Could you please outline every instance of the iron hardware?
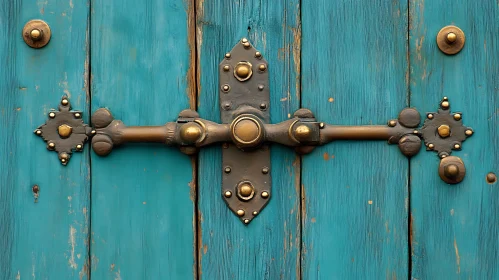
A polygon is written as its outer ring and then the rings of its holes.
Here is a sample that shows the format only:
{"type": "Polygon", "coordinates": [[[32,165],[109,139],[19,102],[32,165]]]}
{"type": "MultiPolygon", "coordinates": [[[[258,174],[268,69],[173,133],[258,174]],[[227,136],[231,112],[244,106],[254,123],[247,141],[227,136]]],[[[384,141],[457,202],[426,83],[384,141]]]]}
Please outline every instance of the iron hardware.
{"type": "Polygon", "coordinates": [[[101,156],[107,156],[116,147],[129,142],[156,142],[179,147],[182,152],[189,155],[195,154],[199,148],[218,143],[223,143],[222,198],[243,223],[248,224],[267,204],[272,194],[271,188],[270,159],[270,142],[296,148],[297,153],[304,154],[310,153],[315,146],[320,146],[338,140],[385,140],[390,144],[397,144],[402,153],[409,157],[418,153],[424,141],[427,150],[436,152],[441,160],[439,171],[440,176],[445,182],[453,184],[461,181],[465,175],[464,163],[458,158],[450,155],[453,150],[460,150],[464,140],[473,134],[473,130],[462,125],[462,113],[450,113],[450,104],[447,96],[441,100],[438,112],[428,113],[423,126],[419,128],[421,120],[419,112],[413,108],[405,108],[399,114],[397,119],[390,120],[386,125],[347,126],[332,125],[317,121],[313,113],[307,109],[299,109],[291,119],[275,124],[269,124],[268,64],[261,55],[246,39],[242,39],[225,58],[220,65],[219,72],[221,118],[223,123],[219,124],[199,117],[198,113],[192,110],[182,110],[175,122],[169,122],[162,126],[126,126],[122,121],[114,119],[111,112],[104,108],[98,109],[91,117],[93,129],[81,122],[81,112],[71,112],[68,99],[64,96],[59,106],[60,112],[54,111],[49,114],[49,121],[34,132],[48,142],[49,148],[59,152],[59,157],[64,165],[68,162],[71,150],[80,150],[88,137],[92,137],[92,147],[95,153],[101,156]],[[50,143],[54,143],[55,147],[50,147],[50,143]]]}

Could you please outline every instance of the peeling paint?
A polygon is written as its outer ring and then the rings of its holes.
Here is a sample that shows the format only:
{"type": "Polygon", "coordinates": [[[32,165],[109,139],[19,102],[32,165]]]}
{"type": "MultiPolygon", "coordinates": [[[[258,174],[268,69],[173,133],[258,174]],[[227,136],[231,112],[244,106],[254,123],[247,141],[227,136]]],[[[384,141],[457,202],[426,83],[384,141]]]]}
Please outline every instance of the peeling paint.
{"type": "Polygon", "coordinates": [[[70,257],[68,261],[69,264],[72,269],[77,269],[78,266],[75,261],[75,256],[76,238],[76,233],[77,233],[76,229],[72,226],[70,226],[69,233],[69,243],[71,247],[70,252],[70,257]]]}

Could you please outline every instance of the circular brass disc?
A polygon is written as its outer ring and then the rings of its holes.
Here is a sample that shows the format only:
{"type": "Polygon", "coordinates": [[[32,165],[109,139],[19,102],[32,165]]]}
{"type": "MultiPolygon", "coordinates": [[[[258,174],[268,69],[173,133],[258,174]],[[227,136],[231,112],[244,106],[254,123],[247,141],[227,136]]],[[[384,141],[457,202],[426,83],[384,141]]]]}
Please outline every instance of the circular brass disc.
{"type": "Polygon", "coordinates": [[[440,161],[439,171],[439,175],[441,179],[447,183],[452,184],[456,184],[460,182],[464,179],[466,173],[466,169],[464,164],[462,160],[458,157],[454,156],[447,156],[440,161]],[[458,173],[454,176],[447,176],[446,173],[458,173]],[[455,170],[457,167],[457,171],[455,170]]]}
{"type": "Polygon", "coordinates": [[[452,55],[457,53],[461,51],[464,46],[465,42],[465,36],[463,31],[456,26],[450,25],[442,28],[439,32],[437,36],[437,44],[440,50],[446,54],[452,55]]]}
{"type": "Polygon", "coordinates": [[[231,125],[232,136],[235,142],[241,146],[246,147],[250,147],[259,144],[259,140],[261,140],[262,136],[262,130],[260,124],[257,120],[252,117],[240,117],[235,119],[231,125]]]}
{"type": "Polygon", "coordinates": [[[41,20],[32,20],[27,22],[23,29],[22,34],[24,40],[27,45],[33,48],[41,48],[48,44],[50,40],[51,36],[51,30],[48,24],[41,20]],[[37,38],[31,36],[33,30],[33,35],[37,35],[37,38]]]}

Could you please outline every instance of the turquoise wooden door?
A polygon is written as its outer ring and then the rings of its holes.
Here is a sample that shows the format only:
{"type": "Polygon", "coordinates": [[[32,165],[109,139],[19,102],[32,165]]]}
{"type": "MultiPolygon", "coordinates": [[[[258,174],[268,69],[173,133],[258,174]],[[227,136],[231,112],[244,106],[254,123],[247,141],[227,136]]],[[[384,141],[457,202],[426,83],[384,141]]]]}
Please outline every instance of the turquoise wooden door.
{"type": "Polygon", "coordinates": [[[499,188],[489,173],[497,173],[499,67],[499,2],[492,0],[472,1],[403,1],[289,0],[267,1],[239,0],[63,1],[59,0],[29,1],[11,0],[0,3],[0,173],[0,274],[3,279],[444,279],[499,279],[499,202],[499,188]],[[222,156],[220,144],[204,148],[195,157],[182,154],[178,149],[156,144],[129,144],[105,157],[96,155],[87,143],[82,153],[75,153],[64,167],[54,153],[45,149],[45,143],[33,134],[64,95],[70,98],[73,108],[83,112],[83,120],[91,125],[90,115],[102,106],[112,110],[114,117],[130,125],[160,125],[175,120],[182,109],[196,109],[202,118],[220,123],[218,65],[226,53],[245,36],[269,61],[271,124],[290,119],[297,108],[310,108],[321,122],[344,125],[384,124],[406,106],[414,107],[423,115],[434,110],[443,96],[449,97],[453,111],[461,111],[465,123],[474,128],[474,134],[455,155],[463,160],[467,169],[465,180],[453,186],[443,182],[438,174],[439,157],[423,150],[409,160],[395,147],[379,141],[337,141],[299,157],[292,149],[273,144],[271,150],[272,200],[253,222],[246,226],[228,209],[221,196],[222,156]],[[440,28],[451,24],[460,27],[466,35],[464,50],[453,56],[446,55],[437,48],[436,37],[440,28]],[[22,39],[22,28],[30,19],[42,19],[50,25],[52,35],[48,46],[38,49],[29,48],[22,39]]]}

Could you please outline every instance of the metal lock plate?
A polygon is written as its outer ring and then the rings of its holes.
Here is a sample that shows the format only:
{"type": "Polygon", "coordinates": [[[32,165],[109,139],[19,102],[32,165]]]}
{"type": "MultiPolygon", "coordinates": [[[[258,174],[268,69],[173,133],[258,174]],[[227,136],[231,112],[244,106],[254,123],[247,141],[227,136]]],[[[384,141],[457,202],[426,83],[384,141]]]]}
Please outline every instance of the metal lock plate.
{"type": "Polygon", "coordinates": [[[270,158],[270,149],[268,144],[262,144],[265,132],[263,125],[269,123],[270,117],[269,112],[270,98],[268,82],[268,64],[260,52],[253,47],[246,39],[242,39],[225,57],[219,66],[219,83],[221,119],[223,123],[231,124],[230,131],[234,143],[223,143],[222,197],[229,207],[246,225],[263,209],[270,199],[271,193],[270,158]]]}

